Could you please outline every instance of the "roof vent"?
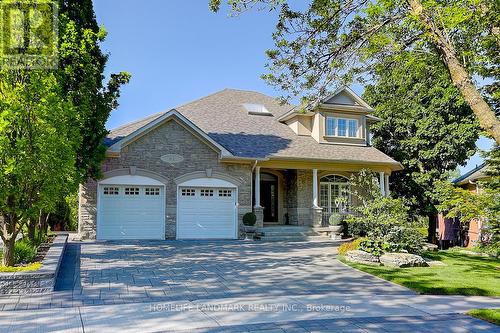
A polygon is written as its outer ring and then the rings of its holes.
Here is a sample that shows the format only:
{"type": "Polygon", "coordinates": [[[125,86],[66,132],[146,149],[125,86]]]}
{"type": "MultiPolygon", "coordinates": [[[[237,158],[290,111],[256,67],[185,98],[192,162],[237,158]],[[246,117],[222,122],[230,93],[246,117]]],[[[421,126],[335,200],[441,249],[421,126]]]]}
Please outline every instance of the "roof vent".
{"type": "Polygon", "coordinates": [[[248,114],[257,115],[272,115],[267,109],[264,105],[258,104],[254,104],[246,103],[242,105],[248,112],[248,114]]]}

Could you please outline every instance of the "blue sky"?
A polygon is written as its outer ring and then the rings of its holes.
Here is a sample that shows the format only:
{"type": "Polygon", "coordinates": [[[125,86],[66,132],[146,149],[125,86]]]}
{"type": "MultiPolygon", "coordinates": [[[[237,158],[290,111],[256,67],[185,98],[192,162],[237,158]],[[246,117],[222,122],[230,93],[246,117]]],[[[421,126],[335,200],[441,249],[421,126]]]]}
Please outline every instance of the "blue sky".
{"type": "MultiPolygon", "coordinates": [[[[269,86],[259,78],[265,71],[266,58],[264,51],[273,46],[271,37],[277,18],[277,14],[267,11],[252,11],[237,17],[228,17],[226,12],[215,14],[208,10],[208,0],[93,0],[98,22],[106,27],[109,36],[103,45],[104,51],[110,54],[107,73],[127,71],[132,74],[131,82],[122,89],[119,108],[112,113],[107,125],[110,129],[157,112],[171,108],[228,87],[252,90],[279,97],[280,92],[269,86]]],[[[481,159],[476,155],[463,170],[468,170],[481,163],[481,159]]],[[[492,144],[485,139],[479,141],[480,148],[487,148],[492,144]]],[[[353,89],[361,95],[363,89],[356,85],[353,89]]]]}

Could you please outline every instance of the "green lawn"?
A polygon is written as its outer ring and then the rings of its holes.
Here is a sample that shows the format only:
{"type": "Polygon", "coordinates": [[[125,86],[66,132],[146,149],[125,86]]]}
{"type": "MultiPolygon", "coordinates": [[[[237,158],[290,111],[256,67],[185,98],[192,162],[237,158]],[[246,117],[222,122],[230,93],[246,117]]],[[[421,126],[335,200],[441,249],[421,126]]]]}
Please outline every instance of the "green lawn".
{"type": "Polygon", "coordinates": [[[426,252],[424,256],[431,259],[442,261],[446,266],[423,267],[407,268],[393,268],[381,266],[371,266],[346,262],[346,264],[363,271],[404,286],[423,294],[450,295],[470,295],[493,296],[500,296],[500,260],[487,257],[483,257],[463,254],[455,251],[426,252]]]}
{"type": "Polygon", "coordinates": [[[500,325],[500,309],[476,309],[478,310],[473,310],[467,313],[470,315],[486,321],[488,321],[497,325],[500,325]]]}

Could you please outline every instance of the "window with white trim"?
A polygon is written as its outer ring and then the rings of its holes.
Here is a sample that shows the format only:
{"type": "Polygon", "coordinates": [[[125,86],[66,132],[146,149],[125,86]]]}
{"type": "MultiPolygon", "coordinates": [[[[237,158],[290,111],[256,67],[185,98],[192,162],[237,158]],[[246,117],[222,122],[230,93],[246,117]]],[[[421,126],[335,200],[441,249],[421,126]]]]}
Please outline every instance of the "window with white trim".
{"type": "Polygon", "coordinates": [[[200,194],[203,197],[210,197],[214,196],[214,190],[212,189],[201,189],[200,194]]]}
{"type": "Polygon", "coordinates": [[[191,188],[184,188],[182,189],[181,190],[181,196],[194,197],[196,194],[196,190],[191,188]]]}
{"type": "Polygon", "coordinates": [[[145,195],[148,196],[159,196],[160,194],[160,188],[158,187],[146,187],[145,190],[145,195]]]}
{"type": "Polygon", "coordinates": [[[103,192],[104,195],[119,195],[119,188],[117,187],[104,187],[103,192]]]}
{"type": "Polygon", "coordinates": [[[137,187],[126,187],[125,190],[125,195],[139,195],[140,193],[140,189],[137,187]]]}
{"type": "Polygon", "coordinates": [[[349,137],[355,138],[358,137],[358,120],[356,119],[340,118],[327,116],[325,124],[325,132],[326,136],[349,137]]]}
{"type": "Polygon", "coordinates": [[[232,195],[232,190],[228,189],[220,189],[218,192],[219,197],[231,197],[232,195]]]}
{"type": "Polygon", "coordinates": [[[339,175],[328,175],[320,178],[320,205],[323,209],[323,215],[328,218],[332,213],[342,212],[348,210],[351,203],[351,199],[349,187],[349,182],[347,178],[339,175]]]}

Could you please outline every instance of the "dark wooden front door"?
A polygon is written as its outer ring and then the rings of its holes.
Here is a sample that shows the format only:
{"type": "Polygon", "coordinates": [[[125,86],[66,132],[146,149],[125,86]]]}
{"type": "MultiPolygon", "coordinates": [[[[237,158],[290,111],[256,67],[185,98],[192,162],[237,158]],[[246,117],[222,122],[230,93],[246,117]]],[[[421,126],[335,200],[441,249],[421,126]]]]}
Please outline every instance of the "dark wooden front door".
{"type": "Polygon", "coordinates": [[[261,196],[260,201],[261,199],[261,204],[264,208],[263,212],[264,218],[264,222],[278,222],[278,180],[271,181],[267,180],[261,180],[261,196]]]}

